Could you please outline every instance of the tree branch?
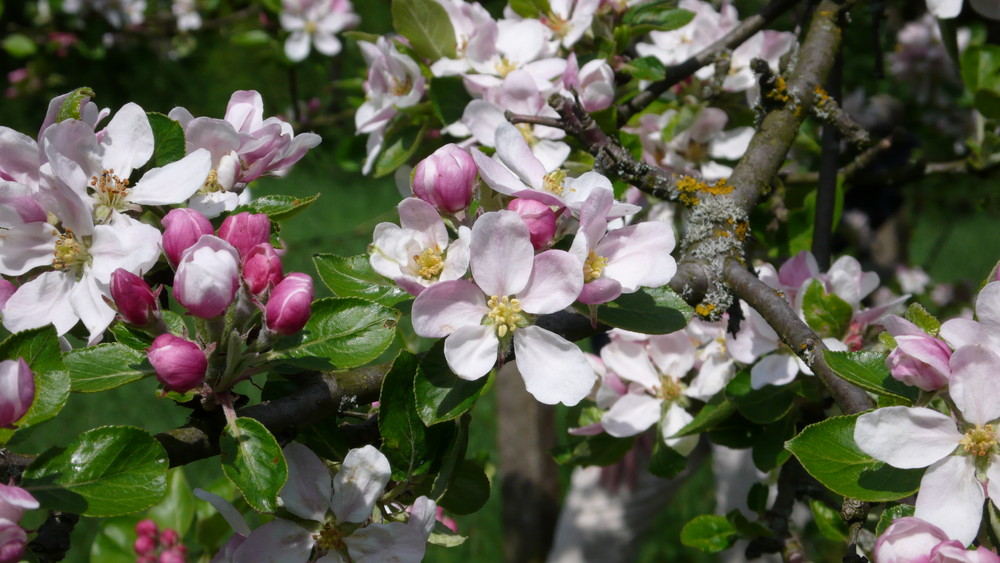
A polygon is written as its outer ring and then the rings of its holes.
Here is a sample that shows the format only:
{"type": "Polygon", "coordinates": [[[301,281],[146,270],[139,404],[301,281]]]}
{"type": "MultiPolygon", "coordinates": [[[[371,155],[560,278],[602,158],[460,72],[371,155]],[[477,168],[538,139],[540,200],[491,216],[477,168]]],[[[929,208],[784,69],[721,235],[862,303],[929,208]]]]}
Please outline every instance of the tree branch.
{"type": "Polygon", "coordinates": [[[695,55],[681,63],[667,68],[663,79],[653,83],[640,93],[618,108],[619,125],[626,123],[630,117],[641,111],[666,91],[703,67],[712,63],[722,51],[735,49],[801,0],[773,0],[769,4],[765,5],[757,14],[743,20],[725,35],[695,55]]]}

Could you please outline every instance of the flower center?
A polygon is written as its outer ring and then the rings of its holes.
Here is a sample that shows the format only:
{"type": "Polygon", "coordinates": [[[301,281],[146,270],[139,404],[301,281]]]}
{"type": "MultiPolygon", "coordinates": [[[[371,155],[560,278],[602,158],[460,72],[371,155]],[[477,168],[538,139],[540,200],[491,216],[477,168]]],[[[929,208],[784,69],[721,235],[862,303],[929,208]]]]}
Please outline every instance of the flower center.
{"type": "Polygon", "coordinates": [[[109,217],[112,211],[124,211],[130,207],[127,198],[129,190],[129,180],[120,178],[111,169],[102,171],[101,176],[91,176],[90,185],[95,191],[94,197],[96,201],[95,210],[95,216],[99,221],[103,221],[109,217]]]}
{"type": "Polygon", "coordinates": [[[657,397],[668,403],[677,402],[683,398],[683,392],[686,386],[677,377],[666,375],[660,375],[660,388],[657,397]]]}
{"type": "Polygon", "coordinates": [[[681,156],[692,163],[697,164],[704,162],[708,159],[709,155],[708,151],[708,147],[705,143],[700,143],[694,140],[690,140],[686,148],[680,152],[681,156]]]}
{"type": "Polygon", "coordinates": [[[405,79],[401,81],[398,77],[392,77],[393,86],[391,89],[391,93],[395,96],[404,96],[410,92],[412,88],[412,79],[407,75],[405,79]]]}
{"type": "Polygon", "coordinates": [[[533,145],[537,141],[534,136],[532,126],[526,123],[519,123],[514,125],[522,135],[528,145],[533,145]]]}
{"type": "Polygon", "coordinates": [[[307,21],[304,26],[304,30],[307,34],[312,35],[316,33],[318,29],[317,23],[313,21],[307,21]]]}
{"type": "Polygon", "coordinates": [[[444,267],[441,250],[436,244],[434,247],[425,249],[421,254],[412,256],[419,268],[418,275],[424,279],[430,280],[438,276],[444,267]]]}
{"type": "Polygon", "coordinates": [[[334,522],[326,522],[321,530],[312,536],[316,543],[315,546],[317,551],[317,555],[321,556],[332,550],[334,550],[342,553],[346,553],[346,544],[344,541],[344,536],[334,522]]]}
{"type": "Polygon", "coordinates": [[[584,282],[588,283],[601,277],[603,270],[608,265],[608,258],[600,256],[593,250],[591,250],[584,264],[583,273],[584,271],[584,282]]]}
{"type": "Polygon", "coordinates": [[[564,184],[567,174],[566,170],[558,169],[543,176],[543,188],[544,190],[557,196],[561,196],[564,191],[564,184]]]}
{"type": "Polygon", "coordinates": [[[221,184],[218,179],[218,173],[216,169],[211,169],[203,185],[198,191],[198,195],[207,195],[216,192],[226,191],[221,184]]]}
{"type": "Polygon", "coordinates": [[[967,453],[978,457],[982,457],[988,454],[997,446],[996,431],[992,425],[989,424],[985,425],[977,425],[973,428],[967,431],[959,443],[967,453]]]}
{"type": "Polygon", "coordinates": [[[75,237],[72,230],[67,228],[65,234],[60,235],[58,240],[55,244],[53,264],[53,267],[58,270],[68,271],[76,269],[87,262],[89,255],[84,247],[75,237]]]}
{"type": "Polygon", "coordinates": [[[488,300],[487,305],[490,309],[486,316],[487,324],[491,324],[495,325],[496,334],[499,338],[503,338],[508,334],[513,332],[520,326],[524,326],[525,320],[521,312],[519,300],[515,298],[492,296],[488,300]]]}
{"type": "Polygon", "coordinates": [[[542,22],[554,32],[558,37],[563,38],[567,35],[570,30],[571,25],[568,25],[568,21],[553,13],[551,13],[545,18],[541,18],[542,22]]]}
{"type": "Polygon", "coordinates": [[[504,78],[512,71],[517,69],[517,65],[516,62],[511,61],[505,56],[501,56],[500,60],[495,63],[494,67],[497,72],[501,78],[504,78]]]}

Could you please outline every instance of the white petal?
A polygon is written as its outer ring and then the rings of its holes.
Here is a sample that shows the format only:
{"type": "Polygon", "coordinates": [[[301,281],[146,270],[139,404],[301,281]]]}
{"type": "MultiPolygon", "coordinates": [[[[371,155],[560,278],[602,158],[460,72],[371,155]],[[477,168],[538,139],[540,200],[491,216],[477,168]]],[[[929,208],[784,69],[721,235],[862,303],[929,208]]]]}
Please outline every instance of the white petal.
{"type": "Polygon", "coordinates": [[[689,370],[694,367],[695,357],[695,349],[687,333],[682,330],[671,334],[650,336],[648,354],[661,373],[679,378],[685,376],[689,370]]]}
{"type": "Polygon", "coordinates": [[[437,245],[442,251],[448,244],[448,238],[447,229],[434,206],[418,198],[411,197],[403,200],[397,207],[400,217],[400,223],[401,227],[419,232],[424,235],[426,243],[437,245]]]}
{"type": "Polygon", "coordinates": [[[321,53],[328,56],[333,56],[340,52],[342,47],[341,42],[331,33],[325,33],[319,32],[314,35],[315,48],[321,53]]]}
{"type": "Polygon", "coordinates": [[[333,480],[334,493],[330,506],[338,520],[358,523],[363,522],[371,516],[376,500],[382,495],[391,475],[390,465],[386,457],[370,444],[363,447],[350,450],[345,457],[342,467],[333,480]]]}
{"type": "Polygon", "coordinates": [[[512,211],[503,210],[482,215],[473,226],[470,247],[472,273],[476,283],[487,296],[507,296],[516,294],[524,289],[530,277],[534,261],[534,250],[531,244],[527,226],[518,214],[512,211]]]}
{"type": "Polygon", "coordinates": [[[169,205],[183,202],[193,195],[203,186],[211,168],[211,155],[206,149],[199,149],[181,159],[161,167],[150,170],[140,179],[132,189],[128,198],[132,202],[144,205],[169,205]]]}
{"type": "Polygon", "coordinates": [[[626,437],[636,435],[646,430],[661,418],[663,401],[644,393],[627,393],[614,403],[601,419],[601,423],[608,434],[617,437],[626,437]]]}
{"type": "Polygon", "coordinates": [[[293,62],[298,62],[304,60],[308,55],[310,51],[310,39],[308,34],[303,31],[294,31],[287,39],[284,46],[284,51],[289,60],[293,62]]]}
{"type": "Polygon", "coordinates": [[[243,563],[305,563],[308,559],[315,541],[310,531],[290,521],[281,519],[276,519],[254,530],[233,554],[233,561],[243,563]]]}
{"type": "Polygon", "coordinates": [[[13,333],[52,324],[56,327],[57,334],[62,335],[69,331],[80,319],[73,310],[70,296],[75,285],[74,275],[56,271],[49,271],[20,286],[7,302],[3,310],[2,324],[13,333]]]}
{"type": "Polygon", "coordinates": [[[561,310],[570,305],[576,299],[583,287],[583,264],[568,252],[557,250],[548,250],[535,256],[531,275],[524,289],[517,296],[524,311],[535,314],[547,314],[561,310]]]}
{"type": "Polygon", "coordinates": [[[949,394],[967,421],[973,424],[985,424],[1000,417],[1000,401],[996,401],[1000,394],[1000,358],[989,349],[978,346],[966,346],[955,351],[949,362],[952,373],[949,394]]]}
{"type": "Polygon", "coordinates": [[[84,275],[74,287],[70,295],[70,300],[74,312],[80,319],[89,331],[88,346],[96,345],[103,337],[103,333],[114,320],[115,312],[107,302],[110,295],[106,285],[99,285],[89,269],[85,269],[84,275]]]}
{"type": "Polygon", "coordinates": [[[758,361],[751,369],[751,389],[759,389],[767,385],[784,385],[793,381],[800,371],[795,357],[781,352],[766,356],[758,361]]]}
{"type": "Polygon", "coordinates": [[[924,474],[916,500],[914,516],[922,519],[941,528],[950,538],[955,539],[967,546],[975,538],[979,530],[985,496],[984,488],[975,476],[974,456],[950,456],[931,466],[924,474]]]}
{"type": "Polygon", "coordinates": [[[949,19],[957,17],[961,11],[962,5],[962,0],[926,0],[927,8],[936,18],[943,19],[949,19]]]}
{"type": "Polygon", "coordinates": [[[1000,332],[1000,281],[995,281],[985,285],[978,295],[976,301],[976,317],[980,323],[993,332],[1000,332]]]}
{"type": "Polygon", "coordinates": [[[660,384],[660,378],[647,353],[643,343],[625,340],[613,340],[611,344],[607,345],[601,349],[601,358],[609,369],[621,378],[640,383],[650,390],[658,388],[660,384]]]}
{"type": "Polygon", "coordinates": [[[279,495],[284,503],[285,508],[296,515],[309,520],[323,522],[330,505],[332,493],[330,472],[320,458],[307,447],[297,442],[291,442],[283,450],[288,467],[288,478],[279,495]]]}
{"type": "Polygon", "coordinates": [[[693,420],[693,416],[685,410],[675,403],[667,411],[662,422],[662,428],[661,432],[664,437],[664,442],[683,456],[689,455],[697,445],[699,437],[697,434],[674,438],[669,437],[676,433],[693,420]]]}
{"type": "Polygon", "coordinates": [[[105,170],[113,170],[116,175],[124,179],[128,177],[133,170],[145,164],[153,154],[154,144],[153,132],[145,112],[137,104],[128,103],[119,110],[104,129],[101,144],[103,150],[102,165],[105,170]]]}
{"type": "Polygon", "coordinates": [[[966,346],[979,344],[988,340],[987,331],[983,325],[970,319],[959,318],[955,318],[944,322],[941,327],[939,335],[944,340],[956,349],[966,346]]]}
{"type": "Polygon", "coordinates": [[[536,326],[530,326],[516,331],[514,337],[514,347],[518,368],[524,379],[527,391],[539,401],[545,404],[561,403],[567,406],[576,405],[591,392],[597,379],[596,375],[580,349],[574,344],[551,332],[536,326]]]}
{"type": "Polygon", "coordinates": [[[543,178],[546,172],[545,168],[532,152],[520,131],[509,123],[505,122],[497,127],[495,135],[495,145],[498,156],[505,165],[518,176],[521,181],[535,189],[540,189],[543,185],[543,178]]]}
{"type": "Polygon", "coordinates": [[[36,267],[49,265],[53,264],[53,254],[59,235],[50,224],[43,222],[26,223],[12,229],[0,230],[0,273],[12,276],[19,276],[36,267]]]}
{"type": "Polygon", "coordinates": [[[487,374],[492,368],[497,360],[499,341],[493,326],[470,325],[457,328],[445,341],[444,353],[449,366],[456,375],[463,379],[476,380],[487,374]]]}
{"type": "Polygon", "coordinates": [[[525,190],[530,190],[531,188],[523,183],[515,174],[502,164],[478,150],[473,149],[470,153],[476,163],[483,181],[497,192],[506,195],[513,195],[525,190]]]}
{"type": "Polygon", "coordinates": [[[122,225],[99,225],[95,227],[90,252],[93,259],[92,270],[96,280],[103,284],[109,284],[112,272],[121,267],[132,273],[140,274],[149,270],[158,260],[161,252],[160,247],[161,233],[156,228],[141,222],[128,220],[130,221],[122,225]]]}
{"type": "Polygon", "coordinates": [[[437,283],[422,292],[414,302],[412,309],[412,321],[415,332],[422,337],[437,338],[447,336],[465,326],[479,326],[483,318],[489,311],[486,305],[486,298],[478,286],[466,280],[454,280],[437,283]]]}
{"type": "Polygon", "coordinates": [[[854,439],[862,451],[881,461],[902,469],[926,467],[952,453],[963,436],[956,428],[954,421],[942,413],[921,407],[913,408],[899,406],[882,408],[858,416],[854,433],[854,439]]]}
{"type": "Polygon", "coordinates": [[[220,496],[196,487],[193,491],[194,496],[211,504],[227,522],[238,535],[247,536],[251,533],[250,529],[242,515],[229,501],[220,496]]]}

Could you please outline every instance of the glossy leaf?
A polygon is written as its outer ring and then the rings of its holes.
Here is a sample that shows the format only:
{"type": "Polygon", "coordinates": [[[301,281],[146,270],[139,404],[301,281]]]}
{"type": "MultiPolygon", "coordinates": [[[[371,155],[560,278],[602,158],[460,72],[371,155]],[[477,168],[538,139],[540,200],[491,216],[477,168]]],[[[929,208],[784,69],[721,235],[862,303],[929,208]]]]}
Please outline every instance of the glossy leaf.
{"type": "Polygon", "coordinates": [[[741,371],[726,385],[725,394],[728,399],[745,418],[760,424],[766,424],[780,419],[791,410],[796,395],[794,385],[768,385],[756,390],[751,388],[751,377],[749,371],[741,371]]]}
{"type": "Polygon", "coordinates": [[[444,8],[433,0],[392,0],[391,9],[393,26],[396,31],[408,39],[411,46],[418,56],[434,61],[444,57],[455,58],[457,45],[454,28],[448,15],[444,8]]]}
{"type": "Polygon", "coordinates": [[[181,159],[185,156],[185,137],[184,130],[178,122],[161,113],[147,112],[147,116],[154,135],[154,153],[151,161],[154,167],[161,167],[181,159]]]}
{"type": "Polygon", "coordinates": [[[734,544],[737,536],[735,527],[723,516],[711,515],[700,515],[687,522],[681,530],[681,541],[684,545],[695,548],[707,553],[716,553],[729,548],[734,544]]]}
{"type": "Polygon", "coordinates": [[[154,375],[155,371],[148,361],[146,354],[120,343],[109,343],[86,348],[75,349],[65,354],[64,361],[71,374],[71,391],[86,393],[108,390],[154,375]]]}
{"type": "Polygon", "coordinates": [[[476,463],[465,459],[457,468],[445,495],[440,501],[440,505],[450,512],[459,515],[470,514],[477,511],[485,504],[489,497],[491,484],[482,467],[476,463]]]}
{"type": "Polygon", "coordinates": [[[822,535],[829,540],[837,542],[846,542],[847,538],[847,532],[845,524],[838,511],[828,506],[822,501],[815,499],[809,499],[809,506],[812,513],[814,522],[822,535]]]}
{"type": "Polygon", "coordinates": [[[893,504],[885,508],[879,518],[876,528],[876,536],[881,535],[888,526],[896,519],[904,517],[913,516],[915,512],[915,506],[907,504],[893,504]]]}
{"type": "Polygon", "coordinates": [[[917,388],[907,385],[893,378],[886,364],[886,355],[875,351],[847,352],[824,351],[824,357],[829,367],[845,380],[864,389],[882,396],[888,396],[911,406],[920,393],[917,388]]]}
{"type": "Polygon", "coordinates": [[[314,301],[312,305],[312,315],[302,332],[279,342],[274,359],[302,359],[318,368],[333,366],[342,369],[356,367],[372,361],[388,348],[394,338],[396,324],[400,316],[400,312],[361,298],[327,298],[314,301]]]}
{"type": "Polygon", "coordinates": [[[786,443],[786,447],[794,454],[808,473],[829,489],[840,495],[864,501],[877,502],[896,500],[911,495],[918,489],[923,469],[909,470],[897,469],[873,458],[860,450],[853,439],[854,428],[858,415],[833,417],[807,427],[797,436],[786,443]]]}
{"type": "Polygon", "coordinates": [[[423,423],[428,426],[456,418],[469,411],[488,388],[489,377],[483,377],[472,381],[461,379],[451,371],[444,356],[444,340],[440,339],[420,360],[414,381],[414,392],[416,411],[423,423]]]}
{"type": "Polygon", "coordinates": [[[372,269],[367,255],[343,257],[332,254],[315,254],[313,258],[319,278],[337,297],[361,297],[390,307],[409,299],[413,296],[399,288],[394,282],[376,273],[372,269]]]}
{"type": "Polygon", "coordinates": [[[390,370],[385,377],[381,388],[378,421],[379,430],[382,436],[382,452],[389,460],[393,468],[393,477],[403,479],[416,474],[425,473],[429,467],[431,459],[428,450],[428,429],[421,421],[414,408],[413,385],[418,363],[416,357],[408,352],[402,351],[396,358],[390,370]]]}
{"type": "Polygon", "coordinates": [[[622,20],[624,24],[632,26],[650,26],[657,31],[668,31],[681,28],[688,24],[696,16],[692,11],[676,8],[677,3],[673,0],[659,0],[640,4],[634,6],[627,11],[622,20]]]}
{"type": "Polygon", "coordinates": [[[471,416],[466,413],[456,424],[456,433],[455,437],[448,446],[437,469],[437,474],[435,478],[428,497],[434,500],[438,500],[444,496],[458,468],[464,460],[468,444],[469,434],[468,430],[471,416]]]}
{"type": "Polygon", "coordinates": [[[726,420],[730,415],[736,411],[736,406],[728,400],[724,393],[716,393],[701,409],[695,416],[696,417],[673,436],[677,437],[700,433],[710,430],[718,424],[726,420]]]}
{"type": "Polygon", "coordinates": [[[226,426],[225,431],[220,438],[220,456],[224,474],[239,489],[250,506],[259,512],[274,512],[278,507],[277,495],[286,482],[288,475],[287,465],[280,447],[272,434],[258,420],[241,417],[226,426]]]}
{"type": "Polygon", "coordinates": [[[176,467],[168,471],[167,478],[167,491],[163,500],[148,510],[148,516],[156,522],[161,528],[171,528],[183,537],[190,527],[195,513],[195,506],[196,500],[192,492],[192,488],[185,476],[183,467],[176,467]]]}
{"type": "Polygon", "coordinates": [[[430,85],[430,101],[435,114],[445,125],[461,120],[464,110],[468,103],[472,99],[465,87],[462,76],[444,76],[434,78],[430,85]]]}
{"type": "Polygon", "coordinates": [[[248,203],[241,205],[230,213],[235,214],[242,212],[247,212],[267,215],[273,222],[283,221],[293,217],[317,201],[321,194],[318,193],[312,196],[300,197],[273,194],[260,196],[248,203]]]}
{"type": "MultiPolygon", "coordinates": [[[[597,306],[596,312],[598,321],[613,327],[645,334],[667,334],[684,328],[693,314],[693,309],[668,287],[658,288],[644,288],[632,294],[624,294],[614,301],[597,306]]],[[[574,305],[581,313],[589,315],[589,306],[578,303],[574,305]]]]}
{"type": "Polygon", "coordinates": [[[43,509],[60,510],[88,516],[106,517],[127,514],[146,509],[162,499],[166,491],[167,454],[162,445],[143,429],[125,426],[106,426],[87,431],[79,435],[64,448],[52,448],[35,460],[24,473],[22,486],[40,502],[43,509]]]}

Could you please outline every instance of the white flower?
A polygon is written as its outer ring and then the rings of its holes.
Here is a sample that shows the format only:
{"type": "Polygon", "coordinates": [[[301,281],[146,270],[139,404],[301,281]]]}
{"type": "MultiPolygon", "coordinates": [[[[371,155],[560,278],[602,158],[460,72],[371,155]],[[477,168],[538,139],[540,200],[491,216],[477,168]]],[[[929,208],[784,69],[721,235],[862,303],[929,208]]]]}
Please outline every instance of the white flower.
{"type": "Polygon", "coordinates": [[[286,56],[294,62],[302,61],[309,55],[311,45],[315,46],[316,50],[325,55],[332,56],[340,52],[343,46],[335,34],[358,23],[359,19],[353,12],[351,3],[347,0],[282,0],[283,10],[280,15],[280,21],[283,28],[291,33],[284,46],[286,56]]]}

